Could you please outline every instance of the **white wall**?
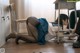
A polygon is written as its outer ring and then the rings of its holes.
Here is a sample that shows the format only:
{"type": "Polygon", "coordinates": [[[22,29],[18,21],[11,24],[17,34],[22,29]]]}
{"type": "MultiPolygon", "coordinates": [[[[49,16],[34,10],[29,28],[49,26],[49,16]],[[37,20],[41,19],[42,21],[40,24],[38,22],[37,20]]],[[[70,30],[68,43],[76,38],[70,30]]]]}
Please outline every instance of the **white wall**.
{"type": "Polygon", "coordinates": [[[25,18],[26,18],[32,15],[32,11],[31,0],[24,0],[24,8],[25,18]]]}
{"type": "Polygon", "coordinates": [[[5,40],[6,36],[10,34],[10,15],[9,11],[4,10],[6,9],[6,8],[9,4],[9,0],[0,0],[0,47],[5,44],[5,40]],[[2,18],[3,17],[5,18],[2,18]]]}
{"type": "Polygon", "coordinates": [[[50,22],[54,21],[55,16],[54,18],[55,15],[54,12],[55,14],[55,9],[54,11],[55,7],[53,3],[55,0],[25,0],[25,17],[33,16],[37,17],[38,18],[44,17],[45,18],[50,22]],[[27,15],[28,15],[29,16],[27,16],[27,15]]]}
{"type": "Polygon", "coordinates": [[[80,10],[80,1],[76,3],[76,9],[79,10],[80,10]]]}

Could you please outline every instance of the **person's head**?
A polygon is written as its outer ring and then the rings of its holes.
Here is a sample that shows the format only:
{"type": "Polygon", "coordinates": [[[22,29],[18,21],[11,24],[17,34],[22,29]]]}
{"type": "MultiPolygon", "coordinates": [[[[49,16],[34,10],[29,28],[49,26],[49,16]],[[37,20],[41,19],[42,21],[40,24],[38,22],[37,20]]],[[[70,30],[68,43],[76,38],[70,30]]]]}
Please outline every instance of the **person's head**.
{"type": "Polygon", "coordinates": [[[59,16],[56,21],[57,22],[58,22],[58,18],[60,19],[59,21],[61,22],[59,22],[61,26],[69,24],[68,23],[68,16],[65,14],[60,14],[59,16]]]}

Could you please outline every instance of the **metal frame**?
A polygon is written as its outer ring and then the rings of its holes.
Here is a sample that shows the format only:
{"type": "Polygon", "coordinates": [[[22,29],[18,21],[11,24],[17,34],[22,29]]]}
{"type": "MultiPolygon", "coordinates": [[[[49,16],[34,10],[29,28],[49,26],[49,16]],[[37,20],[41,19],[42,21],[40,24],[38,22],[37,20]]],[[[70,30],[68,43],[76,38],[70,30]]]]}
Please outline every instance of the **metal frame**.
{"type": "MultiPolygon", "coordinates": [[[[57,37],[57,43],[61,42],[60,41],[59,35],[60,29],[60,25],[59,23],[60,19],[60,15],[59,17],[60,13],[60,9],[68,9],[68,17],[69,15],[69,10],[74,9],[75,11],[75,18],[76,16],[77,17],[76,8],[76,2],[70,3],[72,2],[68,2],[64,0],[56,0],[55,5],[55,12],[56,14],[56,9],[58,9],[58,17],[59,15],[58,22],[58,33],[56,37],[57,37]],[[60,4],[64,3],[66,6],[60,4]],[[71,7],[70,5],[71,3],[71,7]],[[73,6],[72,7],[72,5],[73,5],[73,6]]],[[[71,30],[70,27],[70,21],[69,24],[69,30],[71,30]]],[[[75,19],[76,23],[77,23],[76,19],[77,21],[77,19],[78,18],[75,19]]],[[[55,17],[56,19],[56,15],[55,13],[55,17]]],[[[76,29],[76,26],[75,27],[76,29]]]]}

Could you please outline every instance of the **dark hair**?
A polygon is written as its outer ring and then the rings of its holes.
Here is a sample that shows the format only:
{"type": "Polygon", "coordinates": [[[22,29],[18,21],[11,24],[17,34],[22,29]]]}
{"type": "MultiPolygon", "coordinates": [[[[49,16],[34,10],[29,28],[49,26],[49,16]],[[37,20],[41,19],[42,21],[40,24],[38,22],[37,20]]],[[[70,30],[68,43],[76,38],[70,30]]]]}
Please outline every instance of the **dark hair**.
{"type": "Polygon", "coordinates": [[[62,26],[63,28],[63,21],[62,20],[64,20],[64,21],[67,20],[67,22],[69,17],[65,14],[60,14],[55,22],[58,23],[58,18],[60,17],[59,23],[61,27],[62,26]]]}

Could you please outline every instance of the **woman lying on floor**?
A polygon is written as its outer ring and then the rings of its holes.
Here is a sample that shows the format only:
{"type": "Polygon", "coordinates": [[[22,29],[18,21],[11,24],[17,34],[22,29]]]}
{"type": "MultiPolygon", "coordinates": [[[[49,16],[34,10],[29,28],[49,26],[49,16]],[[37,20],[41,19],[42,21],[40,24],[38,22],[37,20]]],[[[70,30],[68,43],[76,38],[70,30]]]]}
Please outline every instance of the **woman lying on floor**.
{"type": "MultiPolygon", "coordinates": [[[[52,24],[49,23],[49,26],[47,20],[43,18],[39,19],[38,19],[35,17],[29,17],[26,21],[27,28],[28,32],[28,35],[24,34],[13,34],[17,37],[15,37],[16,39],[16,43],[19,44],[19,40],[22,40],[26,42],[33,43],[37,42],[37,43],[41,44],[45,44],[46,42],[47,41],[54,37],[55,36],[55,32],[54,34],[53,31],[55,29],[51,29],[53,28],[52,24]]],[[[61,14],[60,17],[60,24],[62,27],[63,23],[62,22],[67,22],[68,24],[68,16],[67,16],[63,14],[61,14]]],[[[57,24],[58,23],[57,19],[55,23],[57,24]]],[[[64,24],[65,24],[66,23],[64,23],[64,24]]],[[[58,29],[58,28],[57,27],[57,29],[58,29]]],[[[7,39],[8,39],[8,38],[7,37],[7,39]]]]}

